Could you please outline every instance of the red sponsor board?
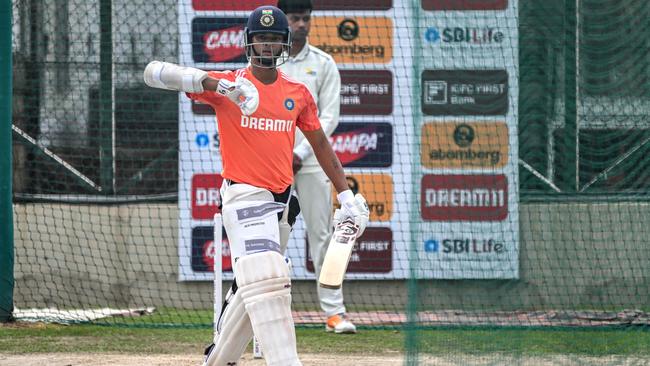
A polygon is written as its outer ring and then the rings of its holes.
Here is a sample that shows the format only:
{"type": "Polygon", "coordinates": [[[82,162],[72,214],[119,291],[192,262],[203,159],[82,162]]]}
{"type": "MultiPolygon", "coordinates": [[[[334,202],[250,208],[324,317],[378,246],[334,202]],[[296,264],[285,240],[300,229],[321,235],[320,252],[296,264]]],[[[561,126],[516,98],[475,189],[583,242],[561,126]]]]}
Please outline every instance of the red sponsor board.
{"type": "MultiPolygon", "coordinates": [[[[352,3],[348,0],[313,0],[314,10],[389,10],[392,6],[392,0],[358,0],[352,3]]],[[[194,10],[201,11],[224,10],[253,10],[258,7],[264,5],[275,5],[278,3],[274,0],[270,1],[266,0],[193,0],[192,3],[194,10]]]]}
{"type": "MultiPolygon", "coordinates": [[[[193,270],[197,272],[213,272],[214,268],[215,246],[213,228],[212,226],[200,226],[192,229],[192,252],[191,265],[193,270]]],[[[222,261],[222,272],[232,272],[232,263],[228,238],[224,229],[222,229],[222,241],[221,245],[222,261]]]]}
{"type": "Polygon", "coordinates": [[[243,63],[247,62],[244,46],[244,30],[247,19],[242,17],[197,17],[192,20],[192,57],[195,62],[212,62],[217,63],[221,62],[238,63],[243,63]]]}
{"type": "Polygon", "coordinates": [[[422,0],[422,8],[425,10],[503,10],[507,8],[508,2],[507,0],[422,0]]]}
{"type": "Polygon", "coordinates": [[[218,207],[219,201],[219,189],[222,183],[223,178],[218,174],[197,174],[192,177],[191,206],[192,218],[198,220],[212,220],[215,214],[220,212],[218,207]]]}
{"type": "Polygon", "coordinates": [[[341,95],[340,99],[341,109],[341,114],[346,115],[390,115],[393,110],[393,90],[392,73],[387,70],[340,70],[341,82],[341,95]]]}
{"type": "MultiPolygon", "coordinates": [[[[357,241],[352,252],[347,273],[387,273],[392,271],[393,245],[393,240],[391,228],[379,227],[368,227],[357,241]]],[[[309,254],[309,242],[306,240],[306,267],[309,272],[314,272],[314,268],[312,260],[309,254]]]]}
{"type": "MultiPolygon", "coordinates": [[[[214,271],[214,265],[215,249],[213,240],[208,240],[210,241],[206,241],[202,249],[202,263],[204,264],[208,271],[214,271]]],[[[224,236],[222,243],[222,272],[232,272],[232,263],[228,239],[224,236]]]]}
{"type": "Polygon", "coordinates": [[[232,27],[209,31],[203,35],[203,51],[209,56],[211,61],[223,61],[233,59],[241,55],[244,49],[241,41],[244,34],[244,27],[239,25],[232,27]]]}
{"type": "Polygon", "coordinates": [[[508,215],[508,200],[507,179],[504,174],[498,175],[424,175],[421,184],[421,212],[423,220],[434,221],[503,221],[508,215]]]}

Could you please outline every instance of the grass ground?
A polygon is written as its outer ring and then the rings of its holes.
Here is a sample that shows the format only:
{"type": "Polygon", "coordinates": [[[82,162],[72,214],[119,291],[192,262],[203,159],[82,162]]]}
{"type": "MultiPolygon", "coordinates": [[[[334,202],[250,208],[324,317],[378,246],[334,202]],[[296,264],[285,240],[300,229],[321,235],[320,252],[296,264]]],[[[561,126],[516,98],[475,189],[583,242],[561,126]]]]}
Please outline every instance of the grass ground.
{"type": "MultiPolygon", "coordinates": [[[[519,356],[574,355],[599,357],[613,355],[650,357],[650,331],[644,328],[610,329],[498,329],[435,329],[418,331],[416,341],[418,353],[434,355],[491,355],[498,354],[519,356]]],[[[9,354],[70,352],[75,353],[95,353],[99,352],[145,354],[201,353],[211,336],[211,328],[157,328],[89,325],[83,324],[69,326],[37,323],[0,324],[0,353],[9,354]]],[[[354,355],[403,354],[405,349],[405,332],[399,330],[381,329],[362,329],[357,335],[328,335],[320,328],[299,328],[297,332],[298,346],[300,352],[317,354],[334,350],[338,353],[354,355]]]]}

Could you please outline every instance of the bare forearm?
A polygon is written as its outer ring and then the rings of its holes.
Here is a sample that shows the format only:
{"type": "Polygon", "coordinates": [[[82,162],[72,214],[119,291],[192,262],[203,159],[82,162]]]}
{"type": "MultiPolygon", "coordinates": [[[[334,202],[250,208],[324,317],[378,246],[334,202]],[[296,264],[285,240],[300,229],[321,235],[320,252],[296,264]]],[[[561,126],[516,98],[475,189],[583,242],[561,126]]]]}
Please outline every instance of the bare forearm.
{"type": "Polygon", "coordinates": [[[320,165],[325,173],[331,181],[337,192],[341,192],[345,190],[349,189],[342,166],[338,158],[335,154],[329,142],[322,129],[315,131],[310,131],[304,132],[305,136],[312,146],[315,155],[320,165]]]}
{"type": "Polygon", "coordinates": [[[321,166],[326,174],[332,182],[337,192],[341,192],[345,190],[349,189],[342,166],[338,158],[334,153],[330,146],[328,145],[329,149],[324,149],[323,153],[319,154],[317,152],[316,156],[321,166]]]}
{"type": "Polygon", "coordinates": [[[207,77],[207,78],[203,80],[202,84],[205,90],[215,91],[217,88],[219,81],[219,79],[216,79],[211,77],[207,77]]]}

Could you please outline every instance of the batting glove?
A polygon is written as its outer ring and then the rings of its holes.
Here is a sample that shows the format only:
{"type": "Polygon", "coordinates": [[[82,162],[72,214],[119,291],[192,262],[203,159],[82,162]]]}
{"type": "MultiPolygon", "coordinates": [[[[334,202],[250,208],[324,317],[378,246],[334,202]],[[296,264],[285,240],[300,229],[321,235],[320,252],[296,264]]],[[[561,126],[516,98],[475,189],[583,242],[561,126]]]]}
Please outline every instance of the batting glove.
{"type": "Polygon", "coordinates": [[[335,227],[341,222],[349,218],[353,220],[355,224],[359,227],[357,237],[362,235],[366,227],[369,220],[369,209],[365,198],[360,194],[353,195],[351,190],[347,190],[338,194],[337,197],[342,208],[335,210],[333,221],[335,227]]]}
{"type": "Polygon", "coordinates": [[[259,105],[259,94],[257,89],[251,81],[243,77],[237,77],[235,81],[233,82],[226,79],[220,79],[216,91],[220,94],[226,97],[239,106],[242,113],[247,116],[251,115],[256,111],[259,105]]]}

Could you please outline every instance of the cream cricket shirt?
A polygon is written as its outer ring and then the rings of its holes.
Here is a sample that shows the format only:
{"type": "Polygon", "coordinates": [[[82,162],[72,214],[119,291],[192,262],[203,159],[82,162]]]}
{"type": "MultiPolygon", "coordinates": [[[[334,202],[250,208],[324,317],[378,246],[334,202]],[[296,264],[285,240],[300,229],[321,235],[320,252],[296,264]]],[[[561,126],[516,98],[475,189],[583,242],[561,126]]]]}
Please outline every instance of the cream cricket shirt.
{"type": "MultiPolygon", "coordinates": [[[[335,62],[331,56],[317,48],[312,46],[307,42],[301,51],[294,57],[290,57],[284,64],[279,67],[282,72],[293,78],[301,81],[305,84],[312,95],[318,108],[318,116],[324,133],[329,137],[338,125],[340,109],[340,90],[341,82],[339,73],[335,62]]],[[[310,145],[302,133],[298,130],[296,134],[295,146],[293,152],[303,160],[303,166],[299,172],[313,172],[321,169],[310,145]]]]}

